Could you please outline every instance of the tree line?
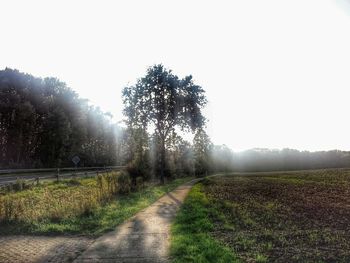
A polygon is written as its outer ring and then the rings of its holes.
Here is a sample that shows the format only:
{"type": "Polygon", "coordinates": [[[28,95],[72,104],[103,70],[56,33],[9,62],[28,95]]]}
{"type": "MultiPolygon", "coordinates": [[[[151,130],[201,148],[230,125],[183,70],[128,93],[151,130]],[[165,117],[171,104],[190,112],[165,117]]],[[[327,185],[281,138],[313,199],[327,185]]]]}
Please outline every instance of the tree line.
{"type": "Polygon", "coordinates": [[[92,106],[64,83],[55,78],[39,78],[8,68],[0,72],[0,168],[29,168],[73,166],[72,157],[78,155],[81,160],[78,166],[95,166],[126,165],[131,179],[135,182],[137,177],[148,179],[156,176],[163,182],[167,178],[189,175],[202,176],[210,173],[230,171],[263,171],[309,169],[341,167],[350,167],[350,153],[342,151],[312,152],[287,149],[280,150],[256,149],[236,153],[224,145],[214,145],[205,131],[206,119],[202,112],[207,102],[204,89],[195,83],[191,75],[181,78],[162,65],[154,65],[148,69],[145,75],[137,80],[135,84],[124,88],[122,94],[124,109],[124,125],[120,126],[113,122],[111,114],[102,112],[98,107],[92,106]],[[186,133],[192,133],[192,142],[183,138],[186,133]]]}
{"type": "Polygon", "coordinates": [[[264,149],[253,149],[239,153],[232,154],[233,169],[237,171],[269,171],[292,170],[319,169],[332,168],[345,168],[350,167],[350,152],[337,150],[312,152],[308,151],[301,151],[287,148],[282,150],[264,149]]]}
{"type": "Polygon", "coordinates": [[[7,69],[0,71],[0,164],[2,168],[63,167],[72,165],[71,159],[74,155],[78,155],[82,161],[80,165],[85,166],[111,165],[117,163],[118,157],[116,151],[118,144],[118,127],[110,122],[110,115],[102,112],[99,108],[89,105],[87,100],[79,98],[78,94],[56,78],[36,78],[31,75],[22,73],[17,70],[7,69]]]}
{"type": "Polygon", "coordinates": [[[329,168],[350,168],[350,152],[348,151],[333,150],[327,151],[317,151],[313,152],[307,151],[301,151],[294,149],[284,148],[286,149],[276,149],[258,148],[247,150],[240,152],[234,152],[225,145],[215,145],[211,147],[210,158],[212,171],[224,171],[247,172],[285,171],[292,170],[324,169],[329,168]]]}

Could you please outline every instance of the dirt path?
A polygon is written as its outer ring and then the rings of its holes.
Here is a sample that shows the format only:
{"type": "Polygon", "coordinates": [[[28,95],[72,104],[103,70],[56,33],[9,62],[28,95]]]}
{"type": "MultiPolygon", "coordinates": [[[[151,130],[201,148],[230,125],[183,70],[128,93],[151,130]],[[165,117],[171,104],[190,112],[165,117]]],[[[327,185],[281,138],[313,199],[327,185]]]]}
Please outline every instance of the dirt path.
{"type": "Polygon", "coordinates": [[[170,225],[175,216],[177,211],[193,185],[197,181],[192,181],[179,187],[161,198],[152,205],[136,214],[136,215],[121,225],[114,231],[106,234],[99,238],[80,256],[73,263],[102,262],[116,262],[131,263],[141,262],[145,263],[150,262],[169,262],[170,230],[170,225]]]}

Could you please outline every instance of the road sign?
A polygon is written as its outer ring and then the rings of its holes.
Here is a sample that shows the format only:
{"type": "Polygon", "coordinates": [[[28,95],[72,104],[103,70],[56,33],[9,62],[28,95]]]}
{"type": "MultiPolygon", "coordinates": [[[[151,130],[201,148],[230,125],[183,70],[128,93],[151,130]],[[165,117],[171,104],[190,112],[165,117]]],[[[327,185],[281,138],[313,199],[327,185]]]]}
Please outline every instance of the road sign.
{"type": "Polygon", "coordinates": [[[76,166],[80,161],[80,160],[79,156],[75,155],[72,159],[72,161],[75,165],[76,166]]]}

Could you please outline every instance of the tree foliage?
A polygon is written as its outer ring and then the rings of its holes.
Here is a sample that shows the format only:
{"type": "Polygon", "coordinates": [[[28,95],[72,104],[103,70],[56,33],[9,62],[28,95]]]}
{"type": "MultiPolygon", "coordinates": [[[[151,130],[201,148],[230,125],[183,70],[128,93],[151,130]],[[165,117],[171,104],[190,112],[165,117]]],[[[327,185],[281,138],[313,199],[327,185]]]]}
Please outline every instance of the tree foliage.
{"type": "Polygon", "coordinates": [[[8,68],[0,72],[0,167],[50,167],[71,166],[71,156],[80,155],[81,165],[89,166],[102,165],[111,165],[117,163],[116,152],[117,143],[116,138],[118,127],[111,124],[109,115],[104,113],[98,108],[89,105],[87,101],[79,98],[78,94],[69,88],[62,82],[55,78],[37,78],[8,68]]]}
{"type": "Polygon", "coordinates": [[[124,109],[124,113],[127,118],[127,124],[130,129],[137,129],[141,128],[146,130],[151,127],[154,131],[154,137],[157,140],[159,165],[160,169],[159,173],[161,181],[164,182],[164,178],[166,169],[166,153],[167,149],[166,142],[169,137],[174,133],[176,128],[186,131],[193,131],[204,126],[205,120],[201,110],[206,103],[205,92],[199,85],[194,84],[192,76],[188,76],[182,79],[172,73],[172,71],[167,69],[162,65],[155,65],[148,69],[144,77],[139,79],[135,85],[124,88],[123,93],[124,109]]]}

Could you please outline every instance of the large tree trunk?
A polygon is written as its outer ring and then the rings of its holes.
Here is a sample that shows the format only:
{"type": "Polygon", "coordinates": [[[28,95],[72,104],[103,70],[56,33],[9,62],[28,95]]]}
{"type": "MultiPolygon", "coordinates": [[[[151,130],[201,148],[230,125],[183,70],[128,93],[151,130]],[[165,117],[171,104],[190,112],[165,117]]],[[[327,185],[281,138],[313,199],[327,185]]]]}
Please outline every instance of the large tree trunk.
{"type": "Polygon", "coordinates": [[[164,184],[165,182],[165,152],[165,138],[161,137],[161,141],[160,162],[160,180],[161,184],[164,184]]]}

